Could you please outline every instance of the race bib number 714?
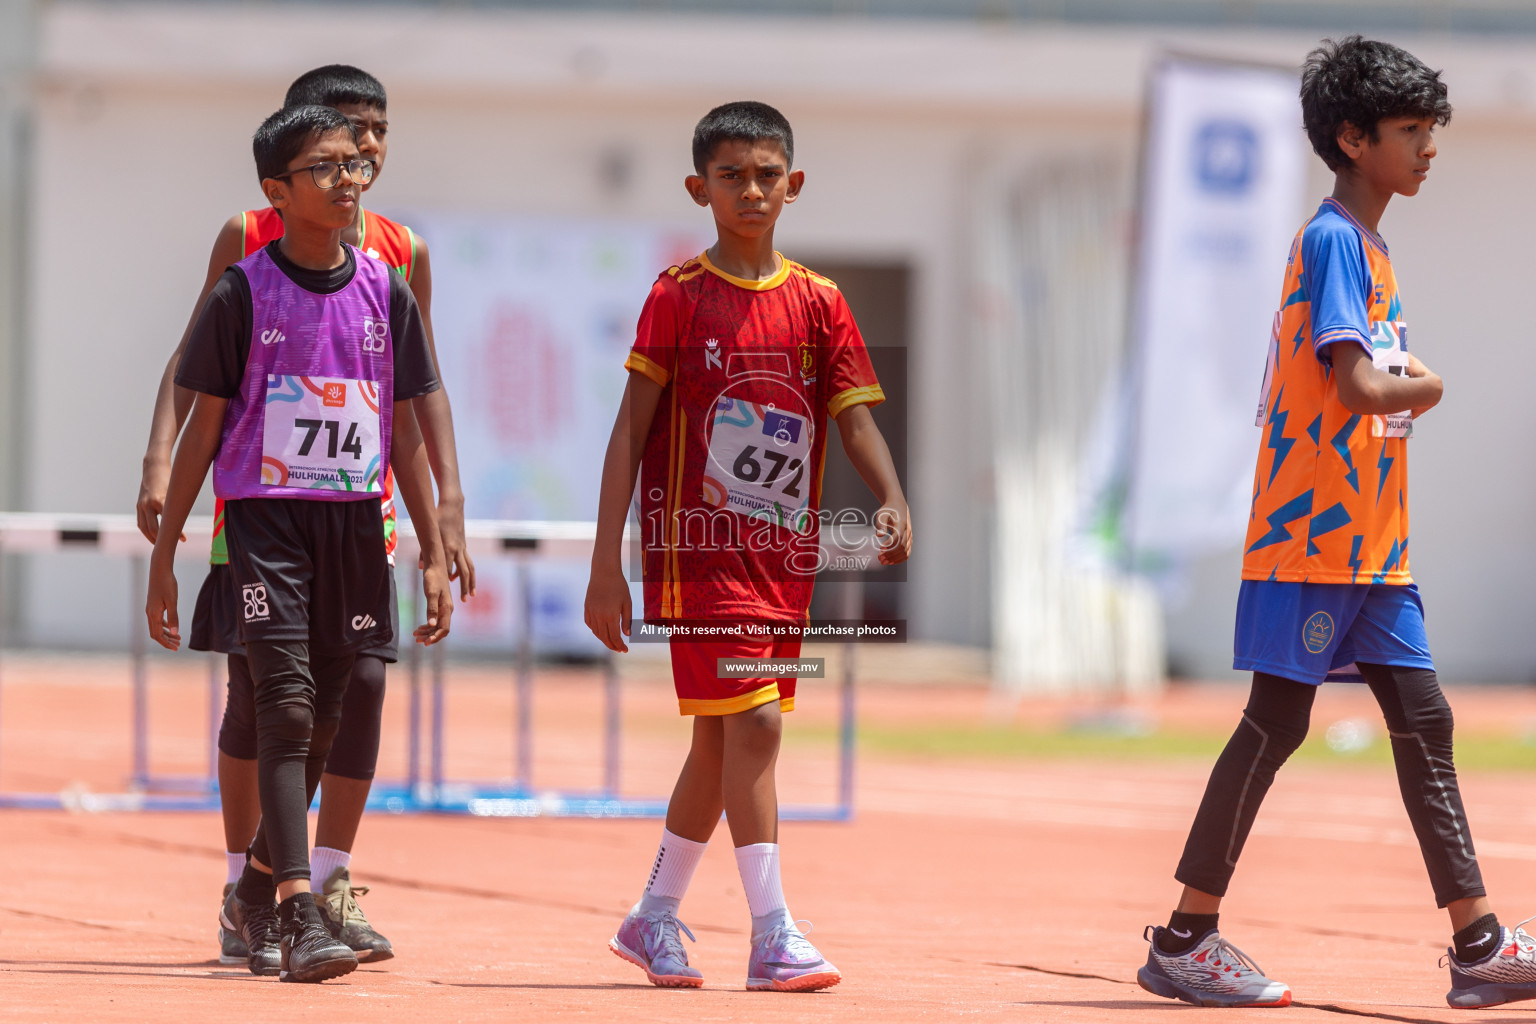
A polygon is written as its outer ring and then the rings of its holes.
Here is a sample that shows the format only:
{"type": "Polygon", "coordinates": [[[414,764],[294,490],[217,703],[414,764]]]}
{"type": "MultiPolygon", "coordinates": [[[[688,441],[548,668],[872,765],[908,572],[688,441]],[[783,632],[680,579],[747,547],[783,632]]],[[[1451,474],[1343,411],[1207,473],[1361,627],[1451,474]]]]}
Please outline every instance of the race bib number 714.
{"type": "Polygon", "coordinates": [[[377,385],[374,381],[304,376],[269,375],[265,402],[261,480],[263,486],[308,488],[375,493],[382,492],[379,398],[377,385]]]}

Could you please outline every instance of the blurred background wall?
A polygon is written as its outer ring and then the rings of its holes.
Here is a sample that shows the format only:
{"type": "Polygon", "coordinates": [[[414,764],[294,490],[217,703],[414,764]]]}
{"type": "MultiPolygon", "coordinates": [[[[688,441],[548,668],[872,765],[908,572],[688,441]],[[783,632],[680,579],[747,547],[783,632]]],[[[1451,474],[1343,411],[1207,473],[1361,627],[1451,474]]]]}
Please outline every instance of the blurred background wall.
{"type": "MultiPolygon", "coordinates": [[[[1536,680],[1535,489],[1521,388],[1529,330],[1517,310],[1531,288],[1527,236],[1536,222],[1536,22],[1527,5],[1359,2],[1352,4],[1093,4],[1083,15],[1073,3],[804,3],[738,15],[715,3],[641,12],[619,5],[21,3],[7,0],[7,24],[35,23],[35,43],[6,67],[30,64],[24,220],[5,243],[21,249],[24,324],[1,362],[10,508],[104,513],[132,511],[155,382],[190,313],[219,223],[260,201],[248,137],[298,73],[326,62],[356,63],[382,78],[390,93],[390,157],[368,204],[378,210],[608,219],[708,229],[682,189],[693,122],[714,103],[752,97],[778,105],[794,124],[807,191],[780,223],[779,249],[845,280],[873,344],[907,349],[907,469],[918,544],[898,609],[919,639],[986,648],[1018,624],[996,614],[998,538],[1035,530],[1044,549],[1065,541],[1061,519],[999,514],[999,451],[1018,442],[1001,416],[992,287],[1000,224],[1028,233],[1053,217],[1076,242],[1054,279],[1071,290],[1033,344],[1083,346],[1086,372],[1112,376],[1121,352],[1143,84],[1157,55],[1173,51],[1294,66],[1322,35],[1360,27],[1405,46],[1447,75],[1456,114],[1422,195],[1394,203],[1384,221],[1418,354],[1447,380],[1447,398],[1413,439],[1413,559],[1443,675],[1454,680],[1536,680]]],[[[1139,584],[1110,580],[1156,637],[1140,640],[1179,676],[1227,678],[1239,560],[1237,546],[1197,560],[1159,600],[1139,584]]],[[[127,568],[61,556],[33,561],[10,604],[15,638],[36,644],[118,645],[126,634],[127,568]]],[[[1073,461],[1090,403],[1076,397],[1058,410],[1073,461]]],[[[1314,159],[1307,210],[1328,193],[1332,180],[1314,159]]],[[[1253,388],[1256,395],[1267,337],[1254,339],[1253,388]]],[[[187,613],[197,577],[182,579],[187,613]]],[[[1073,469],[1051,486],[1073,491],[1073,469]]],[[[1273,258],[1277,293],[1285,252],[1273,258]]]]}

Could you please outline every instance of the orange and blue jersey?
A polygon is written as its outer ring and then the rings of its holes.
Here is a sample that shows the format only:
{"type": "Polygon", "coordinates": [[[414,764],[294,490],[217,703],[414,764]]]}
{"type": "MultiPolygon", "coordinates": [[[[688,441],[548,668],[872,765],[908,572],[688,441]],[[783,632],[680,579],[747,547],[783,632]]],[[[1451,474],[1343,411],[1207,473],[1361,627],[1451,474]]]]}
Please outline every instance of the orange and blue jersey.
{"type": "Polygon", "coordinates": [[[1384,417],[1352,414],[1339,399],[1331,346],[1357,344],[1366,350],[1407,348],[1402,305],[1386,244],[1333,199],[1327,199],[1297,235],[1292,246],[1270,349],[1258,419],[1262,429],[1242,571],[1243,580],[1345,584],[1412,584],[1408,563],[1409,520],[1407,497],[1406,438],[1384,417]]]}

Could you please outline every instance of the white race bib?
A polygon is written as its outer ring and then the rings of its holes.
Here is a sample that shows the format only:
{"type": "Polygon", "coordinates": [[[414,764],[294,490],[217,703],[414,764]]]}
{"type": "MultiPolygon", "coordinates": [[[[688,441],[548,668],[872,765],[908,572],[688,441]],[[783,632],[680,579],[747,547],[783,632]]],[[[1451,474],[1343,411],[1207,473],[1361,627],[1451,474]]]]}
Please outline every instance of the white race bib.
{"type": "Polygon", "coordinates": [[[264,486],[339,490],[378,494],[382,492],[379,396],[376,382],[341,378],[268,375],[264,417],[261,481],[264,486]]]}
{"type": "Polygon", "coordinates": [[[1276,312],[1273,319],[1272,330],[1258,404],[1255,426],[1264,426],[1269,403],[1270,392],[1277,367],[1280,325],[1282,320],[1282,312],[1276,312]]]}
{"type": "MultiPolygon", "coordinates": [[[[1376,368],[1397,376],[1407,376],[1409,363],[1406,341],[1406,324],[1400,321],[1379,321],[1372,324],[1372,334],[1371,339],[1373,363],[1376,368]]],[[[1372,437],[1407,438],[1412,436],[1413,420],[1411,410],[1372,417],[1372,437]]]]}
{"type": "Polygon", "coordinates": [[[753,518],[765,519],[802,535],[810,530],[811,518],[808,509],[811,484],[810,458],[813,442],[813,430],[809,418],[796,412],[723,395],[716,403],[710,436],[709,461],[703,480],[703,500],[709,506],[734,511],[753,518]]]}

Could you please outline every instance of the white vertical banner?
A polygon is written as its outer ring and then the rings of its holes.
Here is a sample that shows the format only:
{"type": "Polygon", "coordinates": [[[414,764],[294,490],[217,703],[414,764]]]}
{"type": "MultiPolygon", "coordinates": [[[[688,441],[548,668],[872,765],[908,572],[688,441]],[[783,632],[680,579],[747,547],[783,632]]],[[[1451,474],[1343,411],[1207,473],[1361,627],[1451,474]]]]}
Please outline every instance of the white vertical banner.
{"type": "MultiPolygon", "coordinates": [[[[626,381],[625,361],[643,304],[659,273],[703,251],[712,237],[697,228],[565,218],[546,218],[422,211],[406,219],[430,244],[434,290],[432,316],[440,369],[453,404],[459,470],[469,518],[544,520],[592,520],[596,516],[602,461],[626,381]]],[[[582,605],[588,572],[586,564],[539,562],[532,569],[532,616],[538,650],[585,654],[601,649],[583,623],[582,605]]],[[[478,568],[479,595],[455,610],[455,637],[461,645],[499,645],[516,632],[520,591],[505,559],[478,568]]]]}
{"type": "Polygon", "coordinates": [[[1308,147],[1302,125],[1296,72],[1272,67],[1167,58],[1157,66],[1150,83],[1131,321],[1133,388],[1127,417],[1130,463],[1123,531],[1135,565],[1152,570],[1173,567],[1192,556],[1238,544],[1244,535],[1256,446],[1252,412],[1263,374],[1272,317],[1278,306],[1288,248],[1303,219],[1308,147]]]}

